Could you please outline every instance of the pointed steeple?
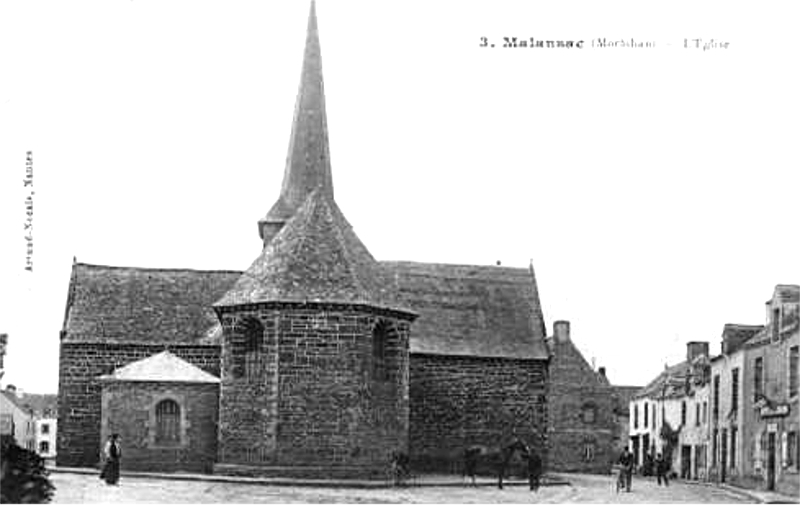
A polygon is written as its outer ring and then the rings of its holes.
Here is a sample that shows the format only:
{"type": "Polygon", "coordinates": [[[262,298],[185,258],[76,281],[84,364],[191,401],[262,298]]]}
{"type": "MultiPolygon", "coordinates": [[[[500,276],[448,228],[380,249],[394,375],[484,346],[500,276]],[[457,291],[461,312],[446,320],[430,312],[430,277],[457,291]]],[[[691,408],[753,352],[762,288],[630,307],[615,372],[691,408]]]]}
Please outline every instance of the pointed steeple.
{"type": "Polygon", "coordinates": [[[311,1],[301,78],[295,109],[288,153],[280,196],[264,218],[259,221],[259,232],[265,246],[283,226],[287,220],[293,216],[309,194],[318,188],[327,196],[332,198],[333,194],[322,71],[321,53],[319,41],[315,8],[315,1],[311,1]]]}

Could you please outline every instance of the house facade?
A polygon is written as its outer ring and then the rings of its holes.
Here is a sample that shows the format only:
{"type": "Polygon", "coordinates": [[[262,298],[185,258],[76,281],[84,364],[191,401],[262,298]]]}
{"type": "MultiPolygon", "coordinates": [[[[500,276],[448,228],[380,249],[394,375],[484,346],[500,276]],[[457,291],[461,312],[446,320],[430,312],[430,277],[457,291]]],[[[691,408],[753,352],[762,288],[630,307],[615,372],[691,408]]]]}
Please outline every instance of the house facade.
{"type": "Polygon", "coordinates": [[[744,422],[743,410],[745,406],[743,400],[744,356],[743,344],[762,329],[758,326],[726,324],[723,330],[720,354],[711,359],[711,383],[710,426],[711,456],[708,468],[708,478],[715,481],[736,483],[741,479],[743,461],[742,452],[742,437],[744,422]]]}
{"type": "Polygon", "coordinates": [[[672,467],[677,476],[782,492],[794,496],[800,492],[799,445],[800,428],[798,390],[800,334],[800,285],[778,285],[766,305],[766,323],[762,325],[725,324],[722,332],[720,354],[708,358],[708,343],[688,343],[687,361],[666,369],[631,401],[631,445],[641,469],[646,467],[647,452],[642,447],[649,447],[649,453],[667,451],[670,435],[676,440],[677,452],[672,454],[672,467]]]}
{"type": "Polygon", "coordinates": [[[556,321],[553,326],[553,337],[547,340],[551,352],[550,375],[550,422],[548,437],[550,446],[548,468],[554,471],[600,473],[609,473],[612,464],[619,456],[615,442],[617,420],[614,410],[614,391],[603,372],[595,371],[587,362],[573,341],[570,332],[570,323],[566,321],[556,321]]]}
{"type": "Polygon", "coordinates": [[[54,463],[56,455],[57,421],[56,413],[52,412],[46,417],[37,418],[35,421],[35,442],[36,452],[47,461],[54,463]]]}
{"type": "Polygon", "coordinates": [[[0,392],[0,433],[13,436],[18,446],[28,450],[36,451],[36,443],[35,420],[34,411],[29,405],[25,404],[21,394],[14,386],[10,385],[0,392]]]}
{"type": "Polygon", "coordinates": [[[766,323],[759,333],[744,344],[744,375],[742,396],[748,407],[742,411],[745,428],[742,439],[742,449],[747,456],[742,463],[740,479],[745,486],[771,490],[776,490],[792,495],[800,494],[800,445],[797,440],[800,435],[800,403],[798,396],[798,352],[800,346],[800,287],[779,285],[766,305],[766,323]]]}
{"type": "Polygon", "coordinates": [[[707,438],[707,390],[709,371],[708,342],[688,342],[686,353],[686,360],[675,365],[665,367],[664,371],[635,395],[630,405],[631,417],[630,423],[631,447],[638,467],[643,474],[653,474],[653,462],[658,454],[668,459],[672,472],[687,478],[705,478],[705,465],[707,438]]]}

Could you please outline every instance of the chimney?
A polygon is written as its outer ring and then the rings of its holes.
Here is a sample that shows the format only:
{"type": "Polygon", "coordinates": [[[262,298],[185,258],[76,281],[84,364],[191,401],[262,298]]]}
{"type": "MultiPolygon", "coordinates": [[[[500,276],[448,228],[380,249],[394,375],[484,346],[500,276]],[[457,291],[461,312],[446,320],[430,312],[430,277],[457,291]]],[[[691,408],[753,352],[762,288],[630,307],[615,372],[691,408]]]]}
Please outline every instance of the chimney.
{"type": "Polygon", "coordinates": [[[16,394],[16,386],[12,384],[8,384],[6,387],[6,391],[12,393],[16,394]]]}
{"type": "Polygon", "coordinates": [[[686,358],[688,363],[692,363],[697,356],[704,356],[708,357],[709,353],[709,342],[693,341],[687,343],[687,353],[686,358]]]}
{"type": "Polygon", "coordinates": [[[606,368],[602,366],[598,368],[598,373],[604,378],[606,378],[606,368]]]}
{"type": "Polygon", "coordinates": [[[560,320],[554,322],[553,331],[555,342],[570,342],[570,325],[569,321],[560,320]]]}

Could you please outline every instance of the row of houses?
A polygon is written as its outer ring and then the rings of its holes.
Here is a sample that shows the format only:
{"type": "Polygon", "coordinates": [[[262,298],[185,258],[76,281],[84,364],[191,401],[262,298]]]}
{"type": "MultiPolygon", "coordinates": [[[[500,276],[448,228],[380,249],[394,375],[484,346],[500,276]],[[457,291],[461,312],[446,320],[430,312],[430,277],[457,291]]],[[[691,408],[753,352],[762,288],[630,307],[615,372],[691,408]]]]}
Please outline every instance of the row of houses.
{"type": "Polygon", "coordinates": [[[798,348],[800,344],[800,287],[793,285],[778,285],[766,305],[766,322],[762,325],[725,324],[722,332],[720,354],[711,356],[708,342],[688,342],[685,361],[668,367],[634,396],[629,405],[630,444],[638,469],[645,474],[651,472],[654,458],[659,452],[671,463],[673,473],[682,478],[723,482],[755,489],[775,490],[795,495],[800,491],[800,423],[798,387],[798,348]]]}
{"type": "Polygon", "coordinates": [[[24,393],[11,384],[0,390],[0,434],[12,436],[18,446],[35,452],[49,463],[54,464],[56,455],[57,415],[57,396],[53,394],[36,394],[24,393]]]}

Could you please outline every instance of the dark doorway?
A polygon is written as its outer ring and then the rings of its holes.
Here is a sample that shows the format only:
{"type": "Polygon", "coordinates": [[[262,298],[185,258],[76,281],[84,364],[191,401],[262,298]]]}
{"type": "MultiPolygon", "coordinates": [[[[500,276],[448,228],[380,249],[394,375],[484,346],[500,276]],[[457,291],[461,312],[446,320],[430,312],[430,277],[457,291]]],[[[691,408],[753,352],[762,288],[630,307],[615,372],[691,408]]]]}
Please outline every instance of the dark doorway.
{"type": "Polygon", "coordinates": [[[720,478],[720,482],[726,482],[727,472],[727,429],[722,429],[720,437],[720,478]]]}
{"type": "Polygon", "coordinates": [[[681,478],[686,479],[691,479],[691,445],[681,445],[681,461],[680,466],[681,478]]]}
{"type": "Polygon", "coordinates": [[[635,468],[639,466],[641,458],[640,453],[640,440],[638,435],[631,437],[632,443],[632,450],[634,462],[634,466],[635,468]]]}
{"type": "Polygon", "coordinates": [[[768,433],[767,456],[767,489],[774,492],[775,486],[775,466],[776,462],[775,445],[775,433],[768,433]]]}

